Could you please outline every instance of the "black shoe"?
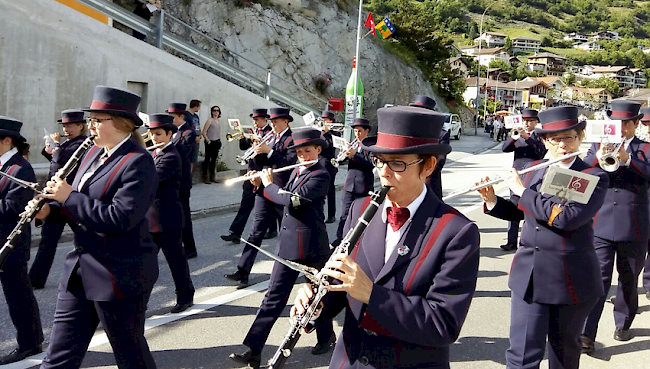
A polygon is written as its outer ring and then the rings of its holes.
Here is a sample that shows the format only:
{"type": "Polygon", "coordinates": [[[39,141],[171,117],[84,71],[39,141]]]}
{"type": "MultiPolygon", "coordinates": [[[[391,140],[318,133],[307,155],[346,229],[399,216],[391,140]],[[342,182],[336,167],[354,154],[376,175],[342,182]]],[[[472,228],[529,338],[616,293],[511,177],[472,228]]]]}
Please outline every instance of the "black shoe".
{"type": "Polygon", "coordinates": [[[263,239],[271,239],[277,237],[277,231],[274,230],[274,231],[267,232],[264,236],[263,239]]]}
{"type": "Polygon", "coordinates": [[[235,244],[239,244],[240,242],[240,236],[235,235],[234,233],[231,233],[227,235],[222,235],[220,236],[222,240],[227,241],[229,241],[235,244]]]}
{"type": "Polygon", "coordinates": [[[582,353],[590,354],[594,352],[595,348],[595,341],[589,337],[585,335],[581,335],[580,337],[582,344],[582,353]]]}
{"type": "Polygon", "coordinates": [[[238,269],[235,273],[229,274],[224,275],[224,277],[230,280],[235,281],[240,281],[243,279],[248,280],[248,274],[242,272],[241,269],[238,268],[238,269]]]}
{"type": "Polygon", "coordinates": [[[246,276],[241,278],[237,286],[236,287],[237,290],[245,288],[249,286],[249,281],[248,276],[246,276]]]}
{"type": "Polygon", "coordinates": [[[517,245],[516,244],[508,243],[504,245],[501,245],[500,248],[505,251],[513,251],[517,249],[517,245]]]}
{"type": "Polygon", "coordinates": [[[44,289],[44,285],[36,284],[32,284],[32,288],[35,290],[39,290],[44,289]]]}
{"type": "Polygon", "coordinates": [[[244,365],[248,365],[254,369],[259,369],[261,361],[261,353],[254,354],[252,350],[248,349],[248,350],[242,353],[234,353],[230,354],[229,358],[234,361],[240,364],[244,365]]]}
{"type": "Polygon", "coordinates": [[[196,257],[198,256],[197,252],[191,252],[193,253],[188,253],[186,257],[187,257],[187,259],[197,258],[196,257]]]}
{"type": "Polygon", "coordinates": [[[181,303],[177,302],[174,307],[173,306],[170,312],[174,314],[182,312],[193,306],[193,301],[192,301],[185,303],[181,303]]]}
{"type": "Polygon", "coordinates": [[[328,224],[335,223],[336,219],[335,221],[335,217],[330,217],[324,222],[328,224]]]}
{"type": "Polygon", "coordinates": [[[618,341],[629,341],[632,337],[630,332],[631,331],[620,328],[616,328],[614,334],[614,339],[618,341]]]}
{"type": "Polygon", "coordinates": [[[21,350],[19,347],[4,357],[0,358],[0,365],[8,364],[20,361],[30,356],[38,354],[42,352],[42,348],[39,344],[38,346],[27,350],[21,350]]]}
{"type": "Polygon", "coordinates": [[[326,344],[317,343],[312,349],[311,352],[314,355],[321,355],[327,353],[330,349],[332,345],[336,342],[336,337],[334,332],[326,344]]]}

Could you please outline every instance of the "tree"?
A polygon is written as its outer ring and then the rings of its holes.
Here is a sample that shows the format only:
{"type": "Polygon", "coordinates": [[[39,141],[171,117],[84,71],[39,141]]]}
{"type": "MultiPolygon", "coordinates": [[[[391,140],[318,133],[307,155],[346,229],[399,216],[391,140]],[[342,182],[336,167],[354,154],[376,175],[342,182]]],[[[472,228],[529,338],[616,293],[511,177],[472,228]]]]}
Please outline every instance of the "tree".
{"type": "Polygon", "coordinates": [[[507,36],[505,40],[504,48],[506,52],[508,52],[510,55],[512,52],[512,40],[507,36]]]}
{"type": "Polygon", "coordinates": [[[618,82],[614,78],[604,76],[594,80],[585,80],[581,83],[584,87],[593,88],[605,88],[615,96],[618,96],[620,93],[620,86],[618,82]]]}
{"type": "Polygon", "coordinates": [[[469,39],[473,40],[479,36],[478,34],[477,27],[476,23],[472,21],[470,24],[469,31],[469,39]]]}
{"type": "Polygon", "coordinates": [[[543,36],[540,45],[542,47],[553,47],[554,43],[553,39],[551,37],[547,36],[543,36]]]}
{"type": "Polygon", "coordinates": [[[572,72],[570,72],[566,74],[565,75],[563,78],[564,83],[568,86],[574,86],[576,82],[576,77],[574,73],[572,72]]]}

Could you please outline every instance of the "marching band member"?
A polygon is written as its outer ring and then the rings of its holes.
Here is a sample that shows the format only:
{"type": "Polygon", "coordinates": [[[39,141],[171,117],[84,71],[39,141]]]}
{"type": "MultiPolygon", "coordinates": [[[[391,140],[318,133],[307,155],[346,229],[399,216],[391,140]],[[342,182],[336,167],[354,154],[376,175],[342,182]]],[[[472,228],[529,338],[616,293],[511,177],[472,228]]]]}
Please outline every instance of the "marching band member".
{"type": "Polygon", "coordinates": [[[167,113],[174,117],[173,124],[179,128],[177,132],[173,134],[172,139],[173,144],[179,153],[181,158],[182,170],[181,184],[179,197],[183,210],[183,224],[182,239],[187,259],[198,257],[194,237],[190,206],[190,199],[192,184],[192,165],[197,136],[193,126],[187,123],[185,118],[186,114],[186,104],[182,103],[170,103],[167,113]]]}
{"type": "MultiPolygon", "coordinates": [[[[315,323],[317,327],[345,308],[345,322],[330,363],[330,368],[449,368],[449,347],[457,338],[468,312],[477,281],[479,260],[479,232],[476,226],[456,210],[442,202],[425,183],[437,163],[436,156],[450,153],[451,146],[439,143],[440,131],[444,121],[443,114],[412,107],[378,108],[378,136],[363,140],[363,150],[371,152],[383,186],[391,186],[385,201],[373,218],[350,256],[343,254],[333,256],[322,271],[341,284],[331,284],[323,300],[324,308],[315,323]]],[[[366,199],[358,199],[352,203],[345,226],[346,232],[353,226],[364,209],[366,199]]],[[[308,284],[300,290],[291,314],[302,313],[313,293],[308,284]]]]}
{"type": "Polygon", "coordinates": [[[173,135],[178,129],[173,123],[173,117],[167,114],[154,114],[150,117],[150,124],[148,128],[154,145],[160,144],[164,145],[153,152],[154,162],[158,178],[158,186],[153,203],[149,210],[147,217],[150,231],[154,241],[162,251],[169,266],[176,289],[177,302],[170,313],[179,313],[186,310],[193,305],[193,298],[195,290],[192,282],[186,256],[182,244],[183,215],[182,208],[179,198],[182,170],[181,157],[171,140],[173,135]]]}
{"type": "MultiPolygon", "coordinates": [[[[238,245],[248,219],[254,208],[255,200],[255,194],[253,190],[253,184],[249,181],[244,181],[242,185],[242,198],[239,209],[229,229],[229,234],[220,236],[225,241],[229,241],[238,245]]],[[[254,122],[257,136],[261,139],[272,129],[268,122],[269,115],[267,113],[267,109],[263,108],[255,108],[250,115],[254,122]]],[[[254,141],[244,137],[239,140],[239,146],[240,150],[245,151],[254,145],[254,141]]],[[[248,171],[258,171],[264,168],[259,165],[254,158],[248,161],[248,171]]],[[[274,224],[270,227],[275,231],[276,226],[274,224]]]]}
{"type": "MultiPolygon", "coordinates": [[[[296,151],[293,147],[292,131],[288,125],[293,119],[288,108],[270,108],[271,124],[275,135],[270,144],[262,144],[257,150],[257,154],[254,159],[257,165],[263,168],[271,168],[275,169],[296,163],[297,158],[296,151]]],[[[250,234],[247,241],[252,244],[259,246],[265,233],[278,219],[282,219],[283,208],[267,198],[261,188],[258,186],[253,189],[256,194],[254,209],[255,216],[250,234]]],[[[237,269],[234,273],[225,275],[225,278],[239,282],[237,288],[243,288],[248,286],[248,278],[257,254],[257,250],[246,244],[239,260],[237,269]]],[[[289,171],[273,174],[273,182],[282,189],[287,183],[291,174],[289,171]]]]}
{"type": "MultiPolygon", "coordinates": [[[[580,335],[586,316],[603,293],[597,256],[594,249],[592,219],[602,204],[609,182],[607,174],[575,157],[557,164],[561,167],[598,176],[599,181],[589,201],[585,204],[569,201],[562,205],[562,212],[555,214],[561,203],[556,197],[538,192],[547,169],[542,169],[528,174],[522,179],[516,175],[509,183],[513,196],[510,201],[496,196],[492,186],[479,190],[487,214],[505,220],[525,220],[521,236],[520,246],[514,257],[509,280],[511,296],[510,347],[506,352],[507,368],[538,368],[548,346],[549,368],[578,368],[581,350],[580,335]]],[[[578,151],[583,137],[584,122],[578,122],[578,110],[574,107],[556,107],[538,113],[543,127],[538,131],[551,157],[556,158],[578,151]]]]}
{"type": "MultiPolygon", "coordinates": [[[[65,225],[70,222],[66,217],[52,215],[41,228],[41,238],[38,250],[29,272],[29,276],[34,289],[40,289],[44,288],[49,273],[55,256],[57,246],[65,225]]],[[[53,177],[58,170],[66,164],[76,150],[87,137],[87,129],[83,111],[71,109],[61,112],[62,118],[57,121],[61,126],[68,139],[50,152],[49,154],[45,147],[41,153],[51,162],[48,177],[48,179],[53,177]]],[[[66,180],[71,183],[74,178],[77,168],[69,174],[66,180]]]]}
{"type": "Polygon", "coordinates": [[[157,181],[156,170],[151,156],[144,148],[144,142],[136,129],[143,124],[136,111],[141,98],[129,91],[97,85],[91,107],[83,110],[91,113],[88,122],[91,134],[95,136],[95,145],[88,150],[82,160],[72,185],[57,178],[47,182],[46,195],[37,195],[56,201],[45,205],[37,215],[37,219],[45,219],[51,214],[59,213],[73,222],[74,248],[66,257],[58,292],[58,298],[49,347],[40,368],[79,368],[97,326],[101,322],[114,352],[118,368],[156,368],[144,335],[145,312],[147,302],[158,275],[157,248],[150,235],[145,215],[153,202],[157,181]]]}
{"type": "MultiPolygon", "coordinates": [[[[642,281],[643,287],[645,291],[645,295],[648,300],[650,300],[650,238],[648,244],[647,256],[644,265],[644,269],[642,281]]],[[[650,107],[644,107],[640,109],[640,113],[645,115],[641,118],[641,122],[646,126],[646,133],[648,127],[650,124],[650,107]]],[[[650,140],[646,138],[645,141],[650,141],[650,140]]]]}
{"type": "MultiPolygon", "coordinates": [[[[543,159],[547,151],[542,141],[534,131],[537,124],[539,123],[538,112],[533,109],[524,109],[522,112],[522,118],[524,121],[524,127],[517,127],[521,137],[514,139],[511,135],[505,140],[501,150],[504,152],[514,152],[513,168],[517,170],[521,170],[530,162],[543,159]]],[[[517,249],[517,241],[520,221],[508,221],[507,242],[499,247],[505,251],[512,251],[517,249]]]]}
{"type": "MultiPolygon", "coordinates": [[[[602,208],[598,212],[594,220],[594,243],[600,264],[602,283],[604,290],[585,323],[582,339],[585,353],[594,352],[594,343],[605,300],[611,285],[613,268],[615,264],[618,274],[617,292],[614,307],[614,318],[615,324],[614,339],[618,341],[627,341],[631,338],[630,327],[638,309],[638,296],[637,291],[638,277],[643,267],[648,245],[648,224],[650,223],[648,193],[650,177],[650,164],[646,160],[649,154],[650,144],[643,142],[634,136],[640,118],[644,115],[639,114],[640,103],[616,100],[611,103],[611,119],[622,120],[622,137],[624,144],[616,155],[621,165],[615,172],[608,172],[609,184],[602,208]]],[[[599,167],[598,152],[603,150],[593,143],[584,161],[595,167],[599,167]]]]}
{"type": "MultiPolygon", "coordinates": [[[[373,190],[374,182],[373,166],[370,160],[370,153],[358,144],[349,150],[348,155],[348,165],[346,179],[343,187],[341,213],[335,241],[331,245],[336,246],[342,241],[344,227],[351,204],[356,199],[367,196],[369,192],[373,190]]],[[[355,138],[360,142],[367,137],[371,127],[370,122],[364,118],[356,118],[351,127],[354,131],[355,138]]]]}
{"type": "MultiPolygon", "coordinates": [[[[427,184],[440,199],[442,199],[442,182],[441,173],[446,161],[446,156],[438,156],[438,162],[432,174],[427,180],[427,184]]],[[[435,111],[436,101],[429,97],[424,95],[417,95],[414,102],[408,105],[435,111]]],[[[450,144],[450,132],[441,128],[440,143],[448,145],[450,144]]]]}
{"type": "MultiPolygon", "coordinates": [[[[296,206],[292,203],[291,194],[280,193],[281,186],[276,183],[272,170],[267,169],[262,172],[262,177],[255,180],[255,187],[263,187],[263,195],[275,204],[283,207],[283,215],[276,251],[277,255],[285,259],[316,268],[321,268],[329,256],[329,246],[327,232],[324,221],[323,208],[328,189],[329,174],[322,164],[318,162],[308,167],[299,167],[290,172],[284,190],[297,194],[300,198],[300,205],[296,206]]],[[[252,325],[243,343],[249,349],[241,354],[231,354],[230,358],[239,363],[259,369],[262,349],[275,322],[283,311],[299,273],[276,261],[272,271],[268,290],[252,325]]],[[[293,132],[293,145],[289,148],[296,151],[299,162],[305,162],[317,159],[320,152],[327,143],[322,139],[320,131],[310,128],[303,128],[293,132]]],[[[317,329],[318,343],[312,350],[312,354],[324,354],[335,341],[331,320],[317,329]]]]}
{"type": "MultiPolygon", "coordinates": [[[[10,317],[16,331],[17,348],[9,354],[0,359],[0,365],[12,363],[42,352],[43,335],[39,310],[28,276],[28,265],[30,250],[31,229],[28,225],[18,237],[14,250],[5,262],[0,278],[10,317]]],[[[27,153],[26,139],[19,134],[23,123],[10,117],[0,116],[0,167],[3,172],[26,181],[36,182],[36,177],[31,165],[24,157],[27,153]]],[[[0,224],[0,241],[2,245],[20,219],[20,214],[33,196],[33,190],[22,187],[4,177],[0,177],[0,216],[2,220],[0,224]]]]}
{"type": "MultiPolygon", "coordinates": [[[[327,147],[322,149],[321,155],[322,159],[321,162],[327,170],[330,175],[330,182],[327,195],[327,212],[328,216],[325,222],[329,224],[336,222],[336,203],[335,180],[336,175],[338,172],[338,168],[331,164],[331,160],[335,158],[335,148],[333,144],[332,134],[340,137],[340,133],[332,131],[329,126],[325,125],[323,128],[323,137],[328,145],[327,147]]],[[[335,123],[334,113],[326,110],[322,112],[321,117],[325,123],[335,123]]]]}

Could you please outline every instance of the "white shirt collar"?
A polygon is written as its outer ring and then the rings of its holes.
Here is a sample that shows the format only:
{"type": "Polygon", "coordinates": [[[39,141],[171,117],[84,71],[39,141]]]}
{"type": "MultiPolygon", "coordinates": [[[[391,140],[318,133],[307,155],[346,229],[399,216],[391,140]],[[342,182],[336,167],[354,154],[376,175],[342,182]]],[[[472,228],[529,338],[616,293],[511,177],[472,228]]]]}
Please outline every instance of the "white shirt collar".
{"type": "Polygon", "coordinates": [[[157,155],[158,155],[166,148],[172,144],[172,143],[171,139],[170,142],[169,142],[165,145],[164,146],[159,148],[155,150],[156,154],[157,155]]]}
{"type": "MultiPolygon", "coordinates": [[[[422,190],[418,197],[415,198],[407,207],[409,211],[409,218],[405,224],[399,229],[404,229],[407,224],[411,220],[421,204],[423,202],[427,192],[426,184],[423,184],[422,190]]],[[[383,208],[381,214],[382,221],[386,224],[387,218],[387,213],[386,208],[393,206],[391,201],[384,201],[383,208]]]]}
{"type": "Polygon", "coordinates": [[[285,131],[284,129],[278,136],[278,137],[282,137],[288,130],[289,129],[288,125],[286,129],[285,127],[285,131]]]}
{"type": "Polygon", "coordinates": [[[2,166],[11,159],[14,155],[18,153],[16,146],[5,153],[1,156],[0,157],[0,165],[2,166]]]}
{"type": "Polygon", "coordinates": [[[108,157],[109,157],[115,153],[125,142],[131,138],[131,137],[130,133],[129,135],[119,143],[112,148],[113,149],[107,150],[105,147],[104,152],[108,157]]]}

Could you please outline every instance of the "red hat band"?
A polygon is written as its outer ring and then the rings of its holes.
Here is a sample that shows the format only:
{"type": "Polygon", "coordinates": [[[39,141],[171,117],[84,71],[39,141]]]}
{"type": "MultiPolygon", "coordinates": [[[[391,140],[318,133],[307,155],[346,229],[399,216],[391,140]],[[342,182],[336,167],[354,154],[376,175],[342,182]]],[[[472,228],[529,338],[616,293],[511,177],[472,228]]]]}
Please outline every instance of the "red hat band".
{"type": "Polygon", "coordinates": [[[637,116],[638,114],[633,113],[635,112],[625,111],[615,111],[613,110],[610,117],[611,118],[623,119],[623,120],[632,118],[637,116]]]}
{"type": "Polygon", "coordinates": [[[542,125],[542,129],[545,130],[550,130],[554,131],[558,130],[569,129],[576,125],[578,123],[577,120],[573,119],[568,119],[566,120],[546,123],[542,125]]]}
{"type": "Polygon", "coordinates": [[[418,137],[402,136],[398,135],[379,132],[377,138],[376,146],[393,149],[398,149],[427,144],[435,144],[439,143],[439,139],[435,138],[426,138],[418,137]]]}
{"type": "Polygon", "coordinates": [[[126,112],[130,112],[125,108],[126,107],[113,105],[105,102],[94,100],[93,100],[89,109],[94,110],[114,110],[126,112]]]}

